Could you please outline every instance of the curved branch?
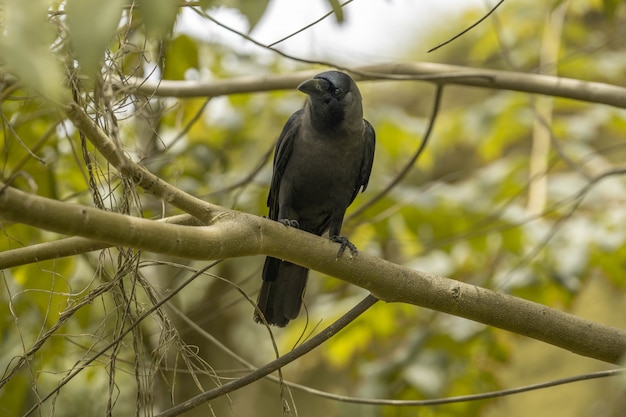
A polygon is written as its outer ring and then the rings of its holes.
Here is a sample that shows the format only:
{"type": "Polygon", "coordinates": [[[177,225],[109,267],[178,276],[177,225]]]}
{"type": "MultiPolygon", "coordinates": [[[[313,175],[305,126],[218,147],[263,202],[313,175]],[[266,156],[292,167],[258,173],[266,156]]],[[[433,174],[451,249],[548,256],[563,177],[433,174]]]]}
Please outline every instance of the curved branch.
{"type": "MultiPolygon", "coordinates": [[[[626,88],[609,84],[554,76],[508,71],[493,70],[425,62],[407,62],[360,67],[349,70],[357,81],[379,79],[418,80],[432,82],[439,84],[449,84],[496,89],[547,95],[609,105],[626,109],[626,88]]],[[[293,89],[302,81],[315,75],[319,70],[310,70],[282,75],[247,77],[200,83],[192,81],[175,81],[167,80],[153,81],[130,77],[123,83],[119,83],[118,88],[149,95],[172,97],[211,97],[234,94],[258,92],[286,89],[293,89]]]]}
{"type": "Polygon", "coordinates": [[[440,107],[441,98],[443,91],[443,86],[438,85],[435,94],[432,111],[427,128],[420,144],[415,152],[406,164],[388,185],[350,214],[349,218],[356,217],[362,213],[381,199],[391,191],[411,170],[414,166],[416,162],[425,149],[434,127],[440,107]]]}
{"type": "Polygon", "coordinates": [[[346,256],[336,259],[338,244],[317,236],[269,220],[243,213],[225,209],[215,216],[210,226],[195,227],[167,224],[57,201],[25,193],[5,185],[0,191],[0,217],[10,221],[19,222],[64,234],[80,236],[120,246],[126,246],[185,258],[202,259],[219,259],[262,254],[277,257],[338,278],[368,290],[377,298],[389,302],[403,302],[455,315],[537,339],[581,355],[616,364],[626,352],[626,331],[585,320],[533,302],[450,279],[414,270],[365,254],[352,259],[346,256]]]}

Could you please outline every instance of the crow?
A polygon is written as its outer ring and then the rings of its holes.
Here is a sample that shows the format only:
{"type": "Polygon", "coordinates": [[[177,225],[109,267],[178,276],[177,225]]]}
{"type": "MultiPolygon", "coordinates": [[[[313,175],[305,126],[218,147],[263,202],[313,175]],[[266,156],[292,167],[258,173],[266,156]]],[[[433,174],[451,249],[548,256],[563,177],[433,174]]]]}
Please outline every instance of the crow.
{"type": "MultiPolygon", "coordinates": [[[[328,230],[331,241],[340,243],[338,258],[347,247],[355,256],[358,252],[356,248],[347,238],[340,235],[343,220],[346,210],[360,191],[366,189],[372,168],[375,148],[375,133],[371,124],[363,118],[362,99],[357,85],[348,74],[336,71],[326,71],[299,85],[297,89],[308,95],[305,105],[288,119],[278,139],[274,153],[273,172],[267,203],[269,210],[269,218],[320,236],[328,230]]],[[[299,314],[308,276],[308,269],[273,257],[267,257],[263,268],[262,283],[257,303],[259,311],[255,312],[254,320],[262,324],[261,312],[268,324],[284,327],[299,314]]]]}

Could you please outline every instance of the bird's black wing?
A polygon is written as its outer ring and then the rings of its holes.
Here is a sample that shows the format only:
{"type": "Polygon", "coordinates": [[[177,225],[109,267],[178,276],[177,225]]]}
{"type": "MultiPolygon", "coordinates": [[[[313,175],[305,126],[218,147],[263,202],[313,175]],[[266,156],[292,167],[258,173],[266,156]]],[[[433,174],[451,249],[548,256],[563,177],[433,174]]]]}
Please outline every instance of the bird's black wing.
{"type": "Polygon", "coordinates": [[[277,142],[274,155],[273,172],[267,203],[269,210],[269,218],[273,220],[278,220],[279,210],[279,193],[281,180],[291,154],[293,147],[293,140],[299,130],[304,109],[300,109],[291,116],[285,124],[277,142]]]}
{"type": "MultiPolygon", "coordinates": [[[[290,320],[295,319],[301,308],[303,294],[307,283],[308,269],[271,257],[267,257],[264,266],[262,276],[263,281],[257,301],[258,309],[255,313],[254,320],[260,323],[266,321],[270,324],[284,327],[290,320]]],[[[273,220],[279,220],[279,195],[282,178],[292,153],[294,141],[298,134],[301,124],[302,115],[304,110],[299,110],[288,119],[277,141],[274,155],[273,172],[267,203],[269,210],[269,218],[273,220]]]]}
{"type": "Polygon", "coordinates": [[[362,160],[359,175],[354,193],[351,200],[354,200],[359,191],[363,191],[367,188],[373,164],[375,149],[375,132],[373,126],[366,120],[364,120],[364,133],[365,145],[363,151],[362,160]]]}

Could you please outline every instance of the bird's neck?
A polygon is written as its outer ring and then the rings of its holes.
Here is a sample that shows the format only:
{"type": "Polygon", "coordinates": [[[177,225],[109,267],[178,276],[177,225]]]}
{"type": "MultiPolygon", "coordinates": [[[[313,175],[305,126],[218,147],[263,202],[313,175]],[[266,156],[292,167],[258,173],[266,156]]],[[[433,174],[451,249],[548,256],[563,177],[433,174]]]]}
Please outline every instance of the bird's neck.
{"type": "Polygon", "coordinates": [[[307,103],[307,108],[305,112],[306,122],[316,131],[327,135],[343,137],[362,133],[363,118],[362,111],[355,111],[355,108],[348,111],[342,109],[339,111],[331,111],[323,107],[315,109],[311,103],[307,103]]]}

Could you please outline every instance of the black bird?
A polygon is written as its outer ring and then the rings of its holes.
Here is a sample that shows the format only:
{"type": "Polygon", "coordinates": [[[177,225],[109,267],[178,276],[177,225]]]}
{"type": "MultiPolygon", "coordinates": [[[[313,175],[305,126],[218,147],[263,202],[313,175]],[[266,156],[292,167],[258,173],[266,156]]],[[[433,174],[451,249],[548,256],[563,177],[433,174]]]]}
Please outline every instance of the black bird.
{"type": "MultiPolygon", "coordinates": [[[[346,210],[360,191],[366,189],[372,168],[375,146],[375,133],[371,124],[363,119],[362,99],[356,83],[346,74],[336,71],[326,71],[299,85],[298,89],[308,95],[304,108],[294,113],[287,121],[279,137],[274,154],[273,175],[268,197],[269,218],[320,236],[328,229],[330,239],[341,244],[338,256],[347,248],[356,255],[357,249],[347,238],[340,235],[343,220],[346,210]]],[[[260,310],[269,324],[283,327],[299,314],[308,276],[308,269],[273,257],[267,257],[263,269],[263,281],[257,303],[260,310]]],[[[257,311],[254,321],[263,322],[257,311]]]]}

